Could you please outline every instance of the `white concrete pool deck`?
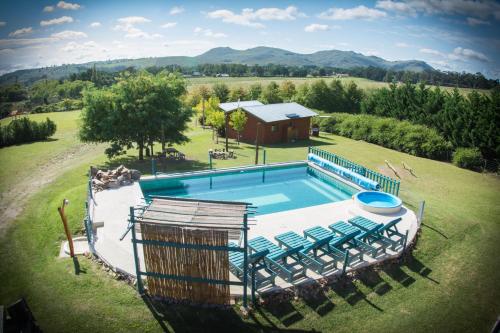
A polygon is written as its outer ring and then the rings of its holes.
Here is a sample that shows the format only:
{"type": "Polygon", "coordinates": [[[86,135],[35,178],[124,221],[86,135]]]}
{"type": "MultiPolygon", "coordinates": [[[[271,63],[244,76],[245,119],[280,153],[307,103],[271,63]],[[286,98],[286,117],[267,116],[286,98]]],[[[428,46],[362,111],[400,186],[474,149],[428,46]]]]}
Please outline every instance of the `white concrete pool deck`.
{"type": "MultiPolygon", "coordinates": [[[[133,206],[144,205],[143,195],[138,182],[131,185],[103,191],[94,194],[94,201],[90,205],[90,211],[94,224],[104,223],[102,227],[97,227],[95,249],[99,257],[115,269],[136,276],[130,231],[122,241],[118,240],[126,230],[128,223],[129,208],[133,206]]],[[[397,217],[401,217],[402,221],[398,225],[398,229],[403,233],[409,231],[407,244],[410,244],[416,235],[418,227],[417,218],[414,212],[404,207],[397,214],[387,215],[380,215],[367,212],[356,206],[353,199],[315,206],[253,217],[250,222],[249,239],[259,236],[263,236],[273,241],[276,235],[290,230],[302,234],[304,229],[319,225],[325,227],[340,220],[346,220],[357,215],[363,216],[379,223],[386,223],[397,217]]],[[[364,261],[353,267],[348,267],[348,271],[396,257],[401,253],[387,250],[387,253],[374,259],[366,256],[364,261]]],[[[307,277],[294,283],[296,285],[321,278],[321,276],[311,271],[307,270],[307,277]]],[[[275,285],[279,288],[286,288],[292,285],[277,276],[275,285]]],[[[236,286],[231,286],[231,295],[242,295],[242,287],[236,286]]],[[[143,248],[139,245],[139,255],[142,269],[144,269],[143,248]]],[[[341,273],[341,271],[333,269],[323,275],[328,276],[341,273]]],[[[238,280],[232,274],[231,280],[238,280]]]]}

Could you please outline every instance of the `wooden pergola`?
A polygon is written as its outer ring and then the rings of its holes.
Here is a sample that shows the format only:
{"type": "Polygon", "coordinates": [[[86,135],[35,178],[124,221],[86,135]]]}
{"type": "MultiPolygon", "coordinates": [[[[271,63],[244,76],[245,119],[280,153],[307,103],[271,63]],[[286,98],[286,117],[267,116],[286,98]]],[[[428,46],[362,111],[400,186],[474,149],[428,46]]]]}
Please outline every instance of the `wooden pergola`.
{"type": "MultiPolygon", "coordinates": [[[[248,263],[248,252],[247,239],[249,204],[240,202],[227,202],[154,196],[148,206],[139,208],[130,207],[130,218],[138,288],[139,294],[145,292],[141,276],[147,276],[148,294],[161,297],[188,300],[197,303],[206,303],[229,304],[229,285],[243,285],[243,303],[247,307],[248,263]],[[229,281],[229,251],[235,251],[244,253],[243,281],[229,281]],[[145,269],[141,271],[137,244],[141,244],[144,252],[145,269]],[[239,241],[241,245],[237,247],[228,245],[230,239],[239,241]],[[139,229],[142,236],[136,235],[139,229]]],[[[254,292],[252,287],[252,297],[254,292]]]]}

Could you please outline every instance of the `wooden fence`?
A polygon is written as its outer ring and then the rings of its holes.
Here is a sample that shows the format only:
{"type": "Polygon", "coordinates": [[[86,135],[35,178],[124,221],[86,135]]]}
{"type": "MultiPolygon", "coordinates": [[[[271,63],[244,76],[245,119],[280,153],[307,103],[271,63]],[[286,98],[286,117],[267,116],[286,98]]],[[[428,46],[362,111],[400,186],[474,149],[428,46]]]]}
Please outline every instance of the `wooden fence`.
{"type": "Polygon", "coordinates": [[[379,183],[380,187],[383,191],[397,196],[399,194],[400,182],[399,180],[396,180],[377,172],[369,169],[361,165],[351,161],[333,153],[317,148],[313,147],[309,147],[308,152],[316,155],[331,162],[353,171],[361,175],[379,183]]]}

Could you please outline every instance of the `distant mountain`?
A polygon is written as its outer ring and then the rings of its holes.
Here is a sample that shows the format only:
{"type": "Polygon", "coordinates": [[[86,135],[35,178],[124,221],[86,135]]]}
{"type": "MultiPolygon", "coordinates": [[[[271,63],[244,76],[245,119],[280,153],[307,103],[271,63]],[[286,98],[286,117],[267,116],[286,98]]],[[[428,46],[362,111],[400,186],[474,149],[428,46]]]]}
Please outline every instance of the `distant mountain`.
{"type": "Polygon", "coordinates": [[[154,66],[165,66],[169,65],[190,66],[201,64],[236,64],[259,65],[275,64],[293,66],[327,66],[339,68],[368,67],[369,66],[400,71],[404,70],[418,72],[434,69],[425,62],[416,60],[402,61],[390,61],[374,56],[367,56],[351,51],[330,50],[320,51],[310,54],[302,54],[276,48],[266,47],[257,47],[245,50],[236,50],[229,47],[218,47],[210,50],[200,55],[192,57],[184,56],[178,56],[132,59],[123,59],[48,67],[44,68],[20,70],[0,76],[0,84],[17,81],[22,83],[33,82],[43,78],[52,79],[59,79],[86,70],[95,64],[98,69],[112,71],[122,70],[128,67],[143,68],[154,66]]]}

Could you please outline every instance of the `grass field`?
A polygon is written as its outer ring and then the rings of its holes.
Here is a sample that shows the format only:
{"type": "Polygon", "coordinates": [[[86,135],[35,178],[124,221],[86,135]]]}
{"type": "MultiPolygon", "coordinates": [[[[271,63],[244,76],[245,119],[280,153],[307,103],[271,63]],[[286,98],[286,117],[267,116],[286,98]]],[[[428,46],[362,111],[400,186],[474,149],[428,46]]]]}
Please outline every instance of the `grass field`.
{"type": "MultiPolygon", "coordinates": [[[[473,172],[457,168],[449,164],[415,157],[370,144],[322,133],[322,137],[289,146],[279,145],[265,147],[270,162],[304,159],[308,145],[318,146],[390,175],[384,164],[385,158],[395,165],[402,178],[401,196],[407,205],[414,208],[422,200],[426,200],[426,210],[422,232],[412,258],[403,264],[388,266],[379,271],[364,274],[356,282],[333,285],[317,296],[257,308],[249,318],[241,319],[237,307],[230,311],[219,311],[178,306],[161,306],[153,313],[132,287],[113,279],[90,259],[79,258],[81,273],[75,276],[73,260],[57,258],[63,231],[56,209],[64,197],[72,203],[67,208],[72,230],[81,233],[86,184],[86,175],[89,165],[115,165],[122,162],[148,171],[151,163],[135,161],[135,156],[127,156],[109,162],[104,158],[102,146],[91,146],[85,155],[74,154],[62,161],[47,156],[56,156],[80,144],[75,140],[77,112],[42,115],[55,120],[61,131],[56,134],[57,141],[42,142],[1,149],[2,166],[11,172],[1,174],[2,193],[17,191],[16,181],[8,178],[35,167],[34,175],[39,176],[37,165],[55,164],[55,168],[64,167],[51,181],[40,187],[28,198],[24,208],[0,241],[0,305],[25,295],[41,326],[47,332],[89,331],[96,332],[153,332],[165,329],[178,332],[230,331],[243,332],[287,331],[294,332],[488,332],[500,311],[500,262],[497,257],[500,240],[499,204],[500,180],[498,176],[473,172]],[[402,160],[414,168],[416,177],[410,175],[400,167],[402,160]]],[[[187,154],[188,162],[159,166],[165,171],[207,167],[207,149],[215,147],[209,130],[194,128],[189,131],[190,142],[177,148],[187,154]]],[[[215,167],[252,164],[255,152],[251,146],[231,144],[237,154],[237,160],[216,161],[215,167]]]]}
{"type": "MultiPolygon", "coordinates": [[[[215,83],[226,83],[230,88],[239,87],[248,88],[251,84],[260,83],[263,85],[268,85],[272,80],[279,84],[286,80],[292,81],[296,86],[305,83],[309,84],[315,81],[323,79],[328,83],[335,79],[330,77],[322,78],[304,78],[264,77],[229,77],[225,78],[207,77],[203,77],[199,78],[188,78],[188,89],[191,90],[201,85],[211,85],[215,83]]],[[[389,86],[389,83],[375,81],[363,78],[349,77],[336,79],[341,81],[342,83],[347,84],[352,81],[359,87],[368,91],[370,90],[389,86]]],[[[475,89],[464,88],[459,88],[462,94],[467,94],[475,89]]],[[[441,89],[448,91],[453,90],[453,87],[441,87],[441,89]]],[[[476,89],[478,91],[486,92],[486,90],[482,90],[476,89]]]]}

